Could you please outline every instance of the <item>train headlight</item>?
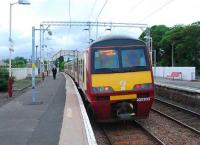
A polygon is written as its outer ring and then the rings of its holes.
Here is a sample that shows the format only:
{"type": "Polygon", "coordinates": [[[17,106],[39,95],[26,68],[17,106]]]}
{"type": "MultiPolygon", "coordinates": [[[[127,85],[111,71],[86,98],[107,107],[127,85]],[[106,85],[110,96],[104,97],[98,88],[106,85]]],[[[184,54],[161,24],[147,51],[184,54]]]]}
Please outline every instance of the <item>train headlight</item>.
{"type": "Polygon", "coordinates": [[[92,87],[93,94],[94,93],[109,93],[113,92],[113,91],[112,87],[108,86],[103,86],[101,87],[92,87]]]}
{"type": "Polygon", "coordinates": [[[135,84],[137,85],[133,86],[133,90],[136,91],[141,90],[152,89],[153,88],[153,84],[151,83],[146,83],[144,84],[135,84]]]}

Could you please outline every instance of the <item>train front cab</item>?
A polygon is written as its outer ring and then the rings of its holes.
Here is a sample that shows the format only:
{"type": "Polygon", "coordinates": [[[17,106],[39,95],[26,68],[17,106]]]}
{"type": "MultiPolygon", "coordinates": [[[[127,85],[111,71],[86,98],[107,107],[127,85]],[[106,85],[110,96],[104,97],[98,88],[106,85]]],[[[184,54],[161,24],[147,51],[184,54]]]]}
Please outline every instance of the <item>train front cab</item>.
{"type": "Polygon", "coordinates": [[[154,96],[154,92],[152,80],[151,73],[150,71],[146,71],[144,72],[132,73],[105,75],[92,75],[93,84],[93,88],[100,89],[105,91],[109,91],[109,86],[112,86],[112,89],[117,91],[107,93],[91,94],[93,99],[94,99],[91,103],[95,113],[95,117],[100,121],[104,121],[120,119],[129,119],[140,118],[144,118],[148,117],[149,112],[153,102],[154,96]],[[120,91],[122,82],[127,83],[127,90],[130,90],[128,91],[120,91]],[[98,88],[98,84],[103,84],[104,87],[98,88]],[[135,90],[133,91],[129,89],[128,88],[135,88],[135,90]],[[143,89],[144,85],[147,89],[143,89]],[[109,84],[106,82],[110,82],[109,84]],[[135,81],[130,81],[133,80],[135,81]]]}
{"type": "Polygon", "coordinates": [[[117,120],[120,119],[124,120],[127,116],[132,118],[126,118],[129,119],[140,118],[144,118],[148,117],[150,109],[152,105],[154,98],[154,82],[148,52],[146,47],[138,47],[131,49],[125,46],[125,51],[133,50],[133,51],[137,50],[142,51],[145,59],[146,57],[146,62],[144,67],[136,67],[132,69],[122,69],[121,66],[117,69],[111,69],[99,68],[94,71],[97,66],[96,60],[103,55],[107,55],[107,59],[111,56],[113,60],[106,60],[105,62],[101,62],[100,64],[106,66],[108,62],[112,64],[121,65],[123,62],[116,63],[115,56],[111,55],[116,55],[120,56],[119,60],[123,61],[123,54],[126,60],[126,54],[123,50],[119,50],[111,48],[94,49],[90,51],[88,59],[93,60],[87,65],[91,70],[87,70],[87,79],[88,77],[87,84],[87,94],[90,104],[91,104],[95,114],[95,118],[100,122],[117,120]],[[130,108],[133,108],[131,113],[130,108]]]}

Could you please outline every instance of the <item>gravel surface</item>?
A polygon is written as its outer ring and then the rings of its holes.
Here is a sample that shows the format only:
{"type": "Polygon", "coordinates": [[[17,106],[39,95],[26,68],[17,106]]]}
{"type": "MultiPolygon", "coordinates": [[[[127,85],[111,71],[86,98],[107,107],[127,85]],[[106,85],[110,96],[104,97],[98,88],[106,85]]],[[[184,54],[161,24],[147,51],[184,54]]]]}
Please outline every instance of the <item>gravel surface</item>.
{"type": "Polygon", "coordinates": [[[21,90],[17,91],[13,91],[13,96],[12,97],[8,97],[8,93],[6,92],[0,92],[0,107],[4,105],[17,97],[21,95],[29,89],[31,89],[29,86],[28,88],[21,90]]]}
{"type": "Polygon", "coordinates": [[[98,145],[110,145],[109,141],[107,140],[102,129],[100,128],[100,124],[95,123],[97,124],[95,124],[93,121],[92,125],[95,137],[98,145]]]}
{"type": "Polygon", "coordinates": [[[200,145],[200,135],[195,133],[188,129],[182,126],[177,124],[177,123],[166,118],[156,113],[152,112],[150,112],[149,118],[145,120],[138,120],[141,125],[147,128],[161,140],[167,145],[200,145]]]}
{"type": "MultiPolygon", "coordinates": [[[[19,83],[17,83],[13,84],[13,95],[12,97],[8,97],[8,93],[6,92],[0,92],[0,107],[4,105],[17,97],[20,96],[25,92],[31,89],[30,82],[32,80],[25,80],[23,81],[19,81],[19,83]]],[[[36,81],[36,86],[39,82],[40,84],[40,79],[38,78],[36,81]]]]}
{"type": "Polygon", "coordinates": [[[106,133],[113,145],[154,145],[160,144],[158,142],[154,140],[151,136],[138,126],[138,125],[131,121],[127,121],[129,122],[123,122],[107,123],[101,124],[103,123],[97,124],[99,123],[92,123],[93,128],[96,139],[98,145],[110,145],[110,144],[105,134],[106,133]],[[104,132],[103,130],[104,128],[104,132]]]}

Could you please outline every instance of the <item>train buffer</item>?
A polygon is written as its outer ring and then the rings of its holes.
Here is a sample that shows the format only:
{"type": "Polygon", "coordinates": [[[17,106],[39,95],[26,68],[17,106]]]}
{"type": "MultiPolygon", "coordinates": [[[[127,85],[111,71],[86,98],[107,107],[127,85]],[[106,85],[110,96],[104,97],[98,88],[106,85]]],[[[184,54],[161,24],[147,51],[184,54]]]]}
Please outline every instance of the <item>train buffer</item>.
{"type": "Polygon", "coordinates": [[[166,76],[168,77],[167,78],[171,79],[175,80],[173,79],[178,78],[182,80],[182,72],[171,72],[171,74],[166,76]]]}

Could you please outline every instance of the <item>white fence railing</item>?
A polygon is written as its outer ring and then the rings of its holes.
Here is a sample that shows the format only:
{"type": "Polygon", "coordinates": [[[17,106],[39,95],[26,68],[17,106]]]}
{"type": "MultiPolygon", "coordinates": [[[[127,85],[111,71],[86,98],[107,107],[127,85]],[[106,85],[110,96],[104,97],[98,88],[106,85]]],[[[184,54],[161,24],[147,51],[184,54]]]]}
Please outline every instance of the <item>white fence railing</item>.
{"type": "MultiPolygon", "coordinates": [[[[12,76],[14,76],[16,80],[24,79],[28,76],[32,76],[32,68],[12,68],[12,76]]],[[[36,77],[38,74],[38,70],[39,69],[35,68],[35,73],[36,77]]]]}
{"type": "Polygon", "coordinates": [[[154,68],[153,66],[152,70],[155,77],[161,77],[165,78],[173,72],[182,72],[182,80],[195,80],[195,67],[156,67],[154,68]]]}
{"type": "MultiPolygon", "coordinates": [[[[152,70],[153,68],[153,73],[155,77],[161,77],[165,78],[173,72],[182,72],[182,80],[195,80],[195,67],[156,67],[154,68],[153,66],[152,70]]],[[[27,77],[28,76],[32,76],[32,68],[12,68],[12,74],[16,79],[17,80],[23,79],[27,77]]],[[[38,73],[38,69],[36,68],[35,68],[35,74],[37,77],[38,73]]]]}

